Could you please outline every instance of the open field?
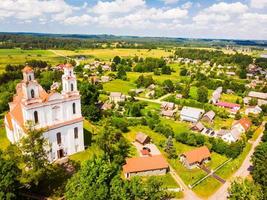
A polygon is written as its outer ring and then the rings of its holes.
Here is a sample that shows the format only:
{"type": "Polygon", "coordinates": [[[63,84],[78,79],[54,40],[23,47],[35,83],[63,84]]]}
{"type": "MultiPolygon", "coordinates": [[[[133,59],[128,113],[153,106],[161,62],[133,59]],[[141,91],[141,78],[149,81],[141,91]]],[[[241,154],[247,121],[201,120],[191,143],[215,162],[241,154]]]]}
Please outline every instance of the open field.
{"type": "Polygon", "coordinates": [[[2,118],[0,121],[0,128],[1,126],[0,133],[0,150],[5,150],[7,148],[10,143],[8,139],[7,138],[5,129],[4,125],[4,121],[2,118]]]}
{"type": "Polygon", "coordinates": [[[114,49],[95,49],[77,50],[73,51],[63,50],[55,50],[55,52],[68,56],[84,55],[89,57],[92,58],[98,58],[102,60],[109,61],[115,57],[116,56],[124,57],[124,58],[137,56],[140,57],[163,57],[171,55],[171,52],[168,52],[162,49],[154,49],[150,50],[146,49],[120,49],[116,48],[114,49]]]}
{"type": "Polygon", "coordinates": [[[114,92],[121,92],[125,94],[128,94],[128,91],[132,89],[136,88],[135,84],[130,82],[121,80],[120,79],[116,79],[107,83],[103,84],[103,87],[105,91],[114,92]]]}
{"type": "Polygon", "coordinates": [[[0,49],[0,70],[8,64],[23,64],[28,60],[33,60],[33,59],[37,60],[41,60],[46,61],[50,64],[58,64],[64,61],[64,58],[58,56],[47,50],[32,50],[12,49],[0,49]]]}

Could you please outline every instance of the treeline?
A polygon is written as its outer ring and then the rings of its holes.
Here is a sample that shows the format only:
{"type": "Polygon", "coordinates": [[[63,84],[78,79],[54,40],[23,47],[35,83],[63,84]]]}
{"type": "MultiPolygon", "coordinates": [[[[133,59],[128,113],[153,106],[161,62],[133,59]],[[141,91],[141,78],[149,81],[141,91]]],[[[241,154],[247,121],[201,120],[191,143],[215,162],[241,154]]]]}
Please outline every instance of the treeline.
{"type": "Polygon", "coordinates": [[[267,170],[266,166],[267,160],[267,124],[265,124],[265,129],[263,133],[262,141],[256,148],[254,153],[252,157],[253,168],[252,169],[252,173],[253,180],[261,186],[263,193],[263,199],[267,199],[267,170]]]}
{"type": "Polygon", "coordinates": [[[231,64],[240,66],[242,68],[246,67],[253,62],[253,58],[250,56],[242,54],[237,53],[235,54],[225,54],[221,51],[212,51],[200,49],[177,49],[175,53],[176,56],[178,57],[194,59],[199,59],[203,61],[209,61],[213,64],[214,63],[223,65],[227,64],[231,65],[231,64]]]}
{"type": "Polygon", "coordinates": [[[245,146],[245,141],[241,140],[237,142],[229,144],[225,142],[221,139],[219,139],[211,137],[207,137],[200,134],[190,133],[185,132],[180,134],[175,135],[175,137],[176,141],[192,146],[201,146],[206,145],[211,150],[217,153],[225,155],[230,158],[235,158],[239,156],[242,153],[245,146]]]}

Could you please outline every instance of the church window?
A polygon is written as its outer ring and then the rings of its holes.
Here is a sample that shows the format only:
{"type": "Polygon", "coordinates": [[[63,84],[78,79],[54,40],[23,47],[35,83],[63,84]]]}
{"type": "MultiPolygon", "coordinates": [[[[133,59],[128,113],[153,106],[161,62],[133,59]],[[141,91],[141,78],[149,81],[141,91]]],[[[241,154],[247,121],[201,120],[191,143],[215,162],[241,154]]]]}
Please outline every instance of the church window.
{"type": "Polygon", "coordinates": [[[73,114],[76,114],[76,104],[74,103],[72,104],[73,114]]]}
{"type": "Polygon", "coordinates": [[[78,137],[78,127],[75,127],[74,130],[74,138],[77,139],[78,137]]]}
{"type": "Polygon", "coordinates": [[[39,121],[38,116],[38,112],[36,111],[34,111],[34,121],[36,125],[39,121]]]}
{"type": "Polygon", "coordinates": [[[35,94],[33,88],[31,91],[31,98],[35,98],[35,94]]]}
{"type": "Polygon", "coordinates": [[[57,144],[60,145],[62,141],[61,140],[61,133],[59,131],[56,135],[57,139],[57,144]]]}
{"type": "Polygon", "coordinates": [[[72,83],[71,85],[71,91],[75,90],[74,89],[74,85],[72,83]]]}

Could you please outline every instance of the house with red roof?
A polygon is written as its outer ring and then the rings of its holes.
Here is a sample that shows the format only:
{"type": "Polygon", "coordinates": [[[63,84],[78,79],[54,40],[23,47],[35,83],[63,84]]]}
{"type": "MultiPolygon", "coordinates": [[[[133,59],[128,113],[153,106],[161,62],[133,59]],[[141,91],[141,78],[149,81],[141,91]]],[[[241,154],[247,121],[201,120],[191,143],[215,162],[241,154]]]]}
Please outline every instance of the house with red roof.
{"type": "Polygon", "coordinates": [[[233,130],[235,128],[239,130],[239,132],[243,133],[247,132],[250,127],[251,127],[252,123],[249,118],[243,118],[234,123],[233,128],[232,126],[233,130]]]}
{"type": "Polygon", "coordinates": [[[239,109],[240,111],[240,107],[242,107],[238,104],[227,102],[220,101],[214,105],[217,105],[215,106],[222,107],[228,109],[230,113],[235,114],[236,114],[239,109]]]}
{"type": "Polygon", "coordinates": [[[130,158],[126,159],[126,163],[123,167],[123,172],[125,176],[125,178],[130,178],[134,176],[142,176],[159,175],[163,175],[167,173],[169,169],[169,166],[167,162],[163,156],[161,155],[154,155],[156,156],[144,157],[140,157],[130,158]]]}
{"type": "Polygon", "coordinates": [[[197,148],[190,151],[184,153],[180,155],[180,161],[189,169],[191,169],[203,164],[209,161],[211,157],[211,154],[209,150],[206,146],[202,146],[202,147],[197,148]]]}
{"type": "Polygon", "coordinates": [[[26,66],[22,71],[23,75],[23,79],[16,87],[16,93],[13,98],[13,100],[9,104],[9,111],[5,116],[5,125],[7,136],[11,143],[18,143],[22,137],[27,137],[27,127],[30,121],[34,129],[45,129],[43,135],[47,140],[50,145],[46,147],[48,151],[48,160],[53,161],[80,151],[84,150],[83,125],[83,118],[81,114],[81,110],[80,95],[77,89],[77,83],[75,74],[74,74],[72,65],[66,64],[64,68],[64,73],[62,76],[62,84],[63,88],[61,93],[54,91],[46,92],[34,77],[34,71],[30,66],[26,66]]]}

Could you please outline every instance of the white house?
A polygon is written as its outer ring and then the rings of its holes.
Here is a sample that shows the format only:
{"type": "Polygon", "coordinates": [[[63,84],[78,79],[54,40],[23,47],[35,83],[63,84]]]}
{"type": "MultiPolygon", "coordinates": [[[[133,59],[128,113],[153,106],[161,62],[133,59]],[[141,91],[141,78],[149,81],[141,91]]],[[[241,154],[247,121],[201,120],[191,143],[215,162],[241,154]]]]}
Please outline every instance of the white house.
{"type": "Polygon", "coordinates": [[[245,114],[247,115],[252,114],[257,115],[261,113],[262,111],[262,109],[258,106],[251,106],[253,107],[249,107],[245,110],[245,114]]]}
{"type": "Polygon", "coordinates": [[[73,67],[69,64],[64,65],[64,73],[62,76],[62,84],[63,88],[61,93],[53,91],[48,94],[35,79],[33,70],[27,65],[23,70],[23,79],[16,87],[16,94],[13,99],[13,101],[9,103],[10,110],[5,117],[5,125],[7,136],[11,143],[18,143],[22,137],[27,136],[25,129],[26,126],[29,121],[33,122],[35,129],[44,128],[46,131],[42,134],[48,141],[49,145],[45,147],[48,151],[48,159],[52,161],[75,153],[84,150],[83,122],[83,118],[81,114],[81,110],[80,95],[77,89],[77,84],[76,77],[73,72],[73,67]]]}
{"type": "Polygon", "coordinates": [[[239,140],[242,134],[242,132],[241,132],[236,128],[235,128],[231,130],[225,134],[221,137],[224,141],[230,143],[235,142],[239,140]]]}
{"type": "Polygon", "coordinates": [[[118,103],[119,102],[124,102],[126,98],[126,96],[119,92],[111,92],[109,98],[110,102],[118,103]]]}
{"type": "Polygon", "coordinates": [[[205,112],[203,109],[194,108],[192,107],[188,107],[184,106],[181,111],[180,114],[180,118],[182,121],[197,122],[205,112]]]}

